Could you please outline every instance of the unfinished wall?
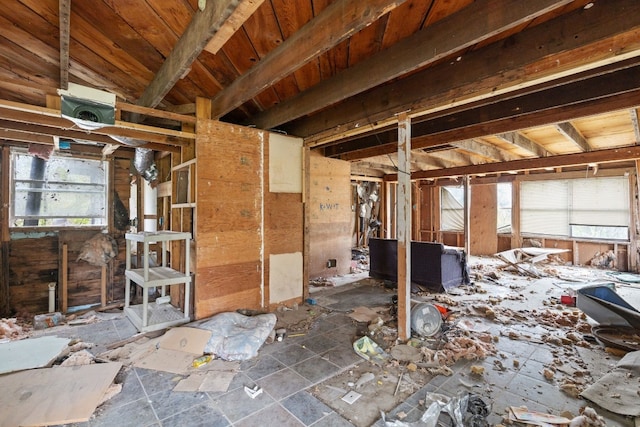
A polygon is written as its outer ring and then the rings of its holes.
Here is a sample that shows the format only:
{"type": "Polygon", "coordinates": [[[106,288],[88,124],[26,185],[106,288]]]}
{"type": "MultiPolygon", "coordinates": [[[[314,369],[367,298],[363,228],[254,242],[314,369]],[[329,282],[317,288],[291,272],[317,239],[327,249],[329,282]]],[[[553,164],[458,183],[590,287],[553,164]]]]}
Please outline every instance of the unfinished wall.
{"type": "Polygon", "coordinates": [[[471,185],[470,234],[470,255],[494,255],[497,251],[497,193],[496,184],[471,185]]]}
{"type": "Polygon", "coordinates": [[[344,161],[326,158],[311,152],[309,174],[309,192],[308,196],[309,222],[308,228],[310,243],[309,278],[332,276],[349,273],[351,260],[351,223],[352,219],[350,173],[350,164],[344,161]],[[329,267],[334,259],[336,267],[329,267]]]}
{"type": "MultiPolygon", "coordinates": [[[[24,232],[13,230],[7,243],[7,254],[3,256],[3,268],[7,272],[6,279],[9,286],[8,311],[2,315],[11,315],[17,313],[32,314],[48,312],[48,284],[56,281],[56,310],[63,311],[62,271],[66,267],[67,289],[67,298],[66,305],[68,309],[93,304],[102,304],[103,294],[106,303],[124,300],[124,269],[125,261],[124,230],[116,230],[114,226],[114,213],[110,212],[112,234],[117,241],[119,250],[116,258],[109,262],[103,278],[103,269],[77,259],[84,242],[94,235],[102,231],[98,229],[75,229],[67,228],[42,232],[24,232]],[[63,251],[66,247],[66,266],[63,251]]],[[[118,158],[111,161],[111,208],[113,212],[116,193],[127,211],[129,200],[129,171],[130,159],[118,158]]]]}
{"type": "Polygon", "coordinates": [[[264,196],[264,250],[265,268],[264,275],[265,301],[272,305],[293,300],[301,302],[303,291],[303,214],[302,191],[303,186],[302,163],[302,140],[273,133],[268,133],[264,146],[265,172],[264,180],[266,188],[264,196]]]}
{"type": "Polygon", "coordinates": [[[195,317],[199,319],[221,312],[234,311],[240,308],[261,309],[282,299],[301,298],[303,284],[301,280],[303,243],[303,219],[301,163],[302,141],[250,128],[231,125],[215,121],[201,120],[197,125],[196,155],[198,165],[196,175],[196,213],[194,232],[196,243],[196,275],[194,291],[195,317]],[[297,167],[297,184],[294,172],[297,167]],[[292,265],[294,258],[299,265],[292,265]]]}
{"type": "Polygon", "coordinates": [[[215,121],[200,120],[197,125],[196,153],[198,165],[196,176],[196,217],[194,231],[197,249],[194,300],[195,317],[199,319],[219,312],[234,311],[239,308],[258,309],[263,305],[263,217],[262,213],[263,199],[263,146],[265,132],[254,129],[230,125],[215,121]]]}

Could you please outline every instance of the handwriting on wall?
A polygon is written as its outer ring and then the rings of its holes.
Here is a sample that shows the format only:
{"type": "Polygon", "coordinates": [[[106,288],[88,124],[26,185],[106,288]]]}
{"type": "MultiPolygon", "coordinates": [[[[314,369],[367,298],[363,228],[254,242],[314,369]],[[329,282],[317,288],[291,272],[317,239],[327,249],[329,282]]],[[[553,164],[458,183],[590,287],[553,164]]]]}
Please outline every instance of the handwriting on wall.
{"type": "Polygon", "coordinates": [[[334,210],[338,210],[339,208],[339,203],[320,203],[319,205],[320,211],[334,210]]]}

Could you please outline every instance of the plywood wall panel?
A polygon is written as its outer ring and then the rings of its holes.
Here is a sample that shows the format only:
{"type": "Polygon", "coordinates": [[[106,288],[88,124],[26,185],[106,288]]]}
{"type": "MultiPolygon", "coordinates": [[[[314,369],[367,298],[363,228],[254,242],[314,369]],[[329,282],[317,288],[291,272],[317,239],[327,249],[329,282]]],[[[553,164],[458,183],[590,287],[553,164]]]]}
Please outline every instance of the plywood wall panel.
{"type": "Polygon", "coordinates": [[[240,308],[259,309],[261,305],[261,289],[255,285],[261,281],[262,269],[260,262],[250,262],[238,264],[231,264],[207,268],[198,268],[197,284],[194,295],[195,303],[195,309],[199,318],[207,317],[220,312],[234,311],[240,308]]]}
{"type": "Polygon", "coordinates": [[[239,308],[260,308],[263,298],[263,203],[264,167],[263,150],[265,132],[209,120],[200,120],[197,124],[196,150],[198,162],[196,177],[197,198],[196,203],[196,274],[194,294],[195,317],[199,319],[224,311],[233,311],[239,308]]]}
{"type": "Polygon", "coordinates": [[[494,255],[497,251],[497,191],[496,184],[483,184],[481,185],[472,185],[471,190],[470,236],[471,234],[470,251],[471,255],[494,255]]]}
{"type": "Polygon", "coordinates": [[[313,278],[346,274],[350,272],[351,258],[351,221],[353,214],[351,206],[350,164],[348,162],[312,155],[310,159],[308,206],[309,212],[310,254],[309,277],[313,278]],[[336,259],[336,267],[332,268],[326,267],[329,259],[336,259]]]}
{"type": "Polygon", "coordinates": [[[256,261],[260,259],[261,253],[261,246],[260,242],[261,236],[260,230],[255,229],[246,231],[240,230],[231,230],[223,232],[205,234],[198,239],[197,260],[197,266],[205,268],[209,267],[256,261]]]}

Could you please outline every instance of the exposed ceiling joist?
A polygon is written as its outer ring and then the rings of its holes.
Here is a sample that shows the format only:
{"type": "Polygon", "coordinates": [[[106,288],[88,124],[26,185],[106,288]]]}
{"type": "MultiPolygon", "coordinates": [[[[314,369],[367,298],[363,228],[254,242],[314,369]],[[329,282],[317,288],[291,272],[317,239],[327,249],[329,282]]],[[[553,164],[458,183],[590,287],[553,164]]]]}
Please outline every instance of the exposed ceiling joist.
{"type": "MultiPolygon", "coordinates": [[[[575,118],[628,108],[637,104],[640,93],[640,66],[637,65],[608,73],[600,73],[594,77],[589,77],[587,73],[571,77],[577,80],[542,88],[535,92],[510,97],[500,100],[482,100],[466,109],[449,114],[442,112],[435,113],[426,120],[415,123],[412,127],[412,147],[417,148],[432,147],[449,143],[464,138],[477,138],[493,133],[503,133],[531,127],[546,125],[559,121],[567,121],[575,118]]],[[[326,155],[347,160],[352,160],[396,152],[396,138],[391,131],[386,133],[340,143],[325,148],[326,155]]]]}
{"type": "Polygon", "coordinates": [[[512,155],[505,151],[499,149],[491,144],[472,139],[460,141],[449,144],[457,148],[493,161],[508,161],[517,159],[517,157],[512,155]]]}
{"type": "Polygon", "coordinates": [[[426,153],[421,150],[412,150],[411,155],[411,160],[422,170],[426,169],[441,168],[445,168],[455,166],[455,164],[444,159],[432,156],[430,154],[426,153]]]}
{"type": "Polygon", "coordinates": [[[70,18],[71,0],[59,0],[59,32],[60,54],[60,88],[64,90],[68,90],[69,74],[69,50],[70,28],[70,18]]]}
{"type": "Polygon", "coordinates": [[[634,128],[634,129],[636,144],[640,144],[640,110],[637,108],[632,108],[631,110],[630,108],[630,113],[632,124],[634,128]]]}
{"type": "MultiPolygon", "coordinates": [[[[517,90],[542,84],[640,56],[640,3],[635,0],[612,0],[598,3],[588,10],[581,9],[523,31],[511,37],[508,43],[500,41],[466,55],[459,61],[437,65],[415,73],[394,83],[376,88],[360,95],[351,97],[338,105],[310,117],[300,119],[285,128],[289,133],[304,137],[308,146],[317,146],[391,124],[395,113],[410,110],[413,116],[425,115],[486,99],[517,90]]],[[[386,58],[386,64],[394,61],[390,58],[386,58]]]]}
{"type": "Polygon", "coordinates": [[[569,140],[576,144],[583,152],[591,151],[593,149],[588,142],[580,132],[572,123],[568,122],[560,122],[555,125],[556,129],[569,140]]]}
{"type": "MultiPolygon", "coordinates": [[[[254,0],[219,0],[207,2],[204,11],[196,11],[191,22],[161,66],[159,70],[136,103],[141,106],[154,107],[158,105],[175,84],[188,70],[207,44],[213,39],[226,21],[239,6],[241,2],[252,1],[254,0]]],[[[221,38],[229,34],[220,34],[221,38]]],[[[245,20],[250,15],[245,15],[245,20]]]]}
{"type": "Polygon", "coordinates": [[[433,151],[428,154],[444,162],[450,163],[448,167],[453,167],[468,164],[470,163],[473,164],[475,163],[470,155],[458,152],[454,149],[447,150],[443,150],[433,151]]]}
{"type": "Polygon", "coordinates": [[[238,78],[230,85],[214,97],[212,103],[212,118],[219,118],[230,111],[257,95],[267,88],[357,32],[374,22],[383,15],[404,2],[406,0],[371,0],[364,2],[360,0],[336,0],[318,15],[271,52],[247,72],[238,78]]]}
{"type": "Polygon", "coordinates": [[[367,59],[289,100],[253,117],[250,122],[261,128],[268,129],[315,111],[321,106],[331,105],[444,58],[487,39],[500,32],[504,31],[571,2],[566,0],[539,0],[523,2],[516,0],[480,0],[474,2],[460,11],[404,39],[382,52],[367,59]],[[481,19],[482,15],[488,18],[486,10],[501,11],[492,15],[490,19],[481,19]]]}
{"type": "MultiPolygon", "coordinates": [[[[521,159],[508,162],[491,163],[476,165],[457,167],[442,170],[424,171],[412,173],[412,179],[424,179],[470,175],[485,174],[542,169],[553,167],[565,167],[587,165],[591,163],[608,163],[640,158],[640,146],[636,145],[630,147],[600,150],[582,153],[559,155],[551,156],[544,158],[521,159]]],[[[397,181],[397,174],[385,176],[385,181],[397,181]]]]}
{"type": "Polygon", "coordinates": [[[508,132],[506,133],[497,134],[496,136],[502,140],[522,148],[539,157],[547,157],[550,153],[546,149],[537,143],[517,132],[508,132]]]}

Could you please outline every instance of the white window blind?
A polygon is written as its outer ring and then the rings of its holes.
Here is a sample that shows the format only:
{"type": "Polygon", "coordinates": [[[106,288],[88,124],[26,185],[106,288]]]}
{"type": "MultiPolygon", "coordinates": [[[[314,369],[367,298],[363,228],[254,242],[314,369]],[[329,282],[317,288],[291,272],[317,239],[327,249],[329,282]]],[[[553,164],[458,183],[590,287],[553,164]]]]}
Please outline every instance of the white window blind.
{"type": "Polygon", "coordinates": [[[520,199],[521,211],[521,230],[525,233],[593,238],[608,238],[625,239],[627,235],[629,216],[629,185],[627,176],[578,179],[535,181],[525,181],[521,183],[520,199]]]}

